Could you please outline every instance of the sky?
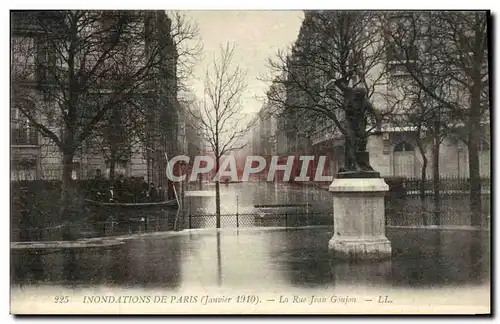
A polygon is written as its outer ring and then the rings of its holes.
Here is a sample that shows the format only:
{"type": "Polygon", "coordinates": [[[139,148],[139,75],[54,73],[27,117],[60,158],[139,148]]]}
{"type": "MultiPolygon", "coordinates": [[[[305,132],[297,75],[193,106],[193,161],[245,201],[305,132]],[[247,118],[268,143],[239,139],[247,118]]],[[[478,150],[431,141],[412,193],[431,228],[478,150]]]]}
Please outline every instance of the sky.
{"type": "Polygon", "coordinates": [[[203,85],[203,79],[207,68],[213,59],[214,55],[218,55],[220,46],[227,42],[235,43],[234,63],[239,64],[241,68],[247,70],[247,82],[248,86],[243,97],[243,113],[256,113],[262,107],[263,99],[269,85],[257,78],[263,75],[267,75],[271,72],[267,64],[267,60],[277,53],[278,49],[286,49],[297,37],[303,17],[303,12],[298,10],[280,11],[223,11],[189,11],[185,14],[198,24],[204,49],[201,59],[194,69],[192,84],[193,89],[197,97],[202,97],[204,92],[203,85]]]}

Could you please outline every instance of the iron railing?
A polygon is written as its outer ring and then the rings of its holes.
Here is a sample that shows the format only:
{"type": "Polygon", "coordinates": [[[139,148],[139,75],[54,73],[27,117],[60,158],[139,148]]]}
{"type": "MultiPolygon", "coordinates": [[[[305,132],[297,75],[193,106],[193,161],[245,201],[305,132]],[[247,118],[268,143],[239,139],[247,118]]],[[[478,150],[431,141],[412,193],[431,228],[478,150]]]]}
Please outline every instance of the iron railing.
{"type": "MultiPolygon", "coordinates": [[[[272,213],[248,213],[220,214],[220,228],[238,228],[261,227],[295,227],[325,225],[333,225],[333,218],[332,213],[326,212],[317,212],[295,211],[294,212],[272,213]]],[[[203,214],[193,215],[189,213],[184,213],[180,224],[180,228],[187,229],[210,228],[216,228],[217,222],[217,216],[214,214],[203,214]]]]}
{"type": "MultiPolygon", "coordinates": [[[[460,177],[441,177],[437,180],[440,195],[449,195],[466,193],[470,193],[470,178],[460,177]]],[[[405,190],[408,195],[416,195],[420,194],[421,186],[423,181],[425,195],[434,195],[434,179],[428,179],[424,180],[417,178],[402,178],[404,183],[405,190]]],[[[491,186],[491,179],[488,177],[481,177],[481,192],[485,194],[490,194],[491,186]]]]}

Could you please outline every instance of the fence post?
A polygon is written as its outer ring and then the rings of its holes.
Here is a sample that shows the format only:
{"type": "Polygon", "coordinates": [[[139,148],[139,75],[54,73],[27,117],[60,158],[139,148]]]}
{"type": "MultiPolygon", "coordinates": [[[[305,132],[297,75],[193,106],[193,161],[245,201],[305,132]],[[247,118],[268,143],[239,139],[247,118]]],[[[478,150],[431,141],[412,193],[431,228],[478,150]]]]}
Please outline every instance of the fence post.
{"type": "Polygon", "coordinates": [[[190,211],[189,213],[189,229],[193,228],[192,227],[192,218],[191,220],[192,216],[190,211]]]}
{"type": "Polygon", "coordinates": [[[288,229],[288,215],[286,211],[285,214],[285,225],[288,229]]]}
{"type": "Polygon", "coordinates": [[[240,196],[236,195],[237,203],[236,218],[237,228],[239,228],[239,197],[240,196]]]}

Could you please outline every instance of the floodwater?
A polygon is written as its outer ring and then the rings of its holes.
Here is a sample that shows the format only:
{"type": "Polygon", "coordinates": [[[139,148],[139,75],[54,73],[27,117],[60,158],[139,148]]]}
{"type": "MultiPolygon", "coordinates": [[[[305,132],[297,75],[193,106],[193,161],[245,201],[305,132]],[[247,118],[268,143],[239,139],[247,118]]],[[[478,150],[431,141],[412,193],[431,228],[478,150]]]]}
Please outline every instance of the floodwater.
{"type": "MultiPolygon", "coordinates": [[[[128,234],[151,232],[177,231],[196,228],[216,228],[215,207],[215,188],[213,184],[205,184],[201,189],[196,185],[190,186],[184,198],[181,209],[132,210],[127,211],[105,210],[93,210],[85,222],[63,226],[55,224],[33,227],[26,226],[12,227],[11,241],[35,241],[62,240],[95,237],[105,237],[128,234]]],[[[244,183],[221,184],[221,228],[276,227],[289,227],[319,225],[332,225],[333,219],[332,213],[333,205],[332,196],[327,190],[310,185],[296,185],[284,183],[248,182],[244,183]]],[[[386,220],[388,226],[466,225],[471,225],[471,215],[469,209],[467,196],[459,195],[441,198],[438,214],[430,196],[423,201],[411,196],[401,200],[388,202],[386,206],[386,220]]],[[[489,207],[490,201],[489,196],[485,195],[483,205],[485,211],[481,217],[484,224],[489,224],[490,211],[489,207]]]]}
{"type": "MultiPolygon", "coordinates": [[[[117,215],[109,211],[100,211],[100,221],[76,224],[69,228],[76,241],[72,243],[57,242],[33,244],[21,242],[61,240],[61,230],[25,231],[13,237],[11,247],[11,287],[22,294],[27,288],[50,287],[105,289],[114,287],[122,289],[156,289],[172,291],[184,291],[217,288],[241,291],[248,289],[264,291],[283,289],[317,289],[324,291],[336,287],[358,288],[362,286],[378,288],[431,290],[435,288],[486,287],[490,284],[490,230],[464,226],[427,227],[435,218],[431,203],[409,198],[399,205],[390,203],[386,211],[387,221],[386,234],[392,245],[392,257],[388,261],[349,263],[335,260],[328,251],[328,242],[333,234],[330,193],[323,189],[280,184],[239,183],[221,186],[221,200],[222,210],[221,229],[215,229],[215,217],[206,215],[215,212],[213,188],[207,187],[190,191],[186,196],[182,210],[134,211],[128,214],[117,215]],[[292,208],[275,206],[293,204],[292,208]],[[275,205],[261,208],[255,205],[275,205]]],[[[470,217],[462,197],[454,200],[443,199],[441,225],[470,225],[470,217]]]]}
{"type": "Polygon", "coordinates": [[[91,248],[11,249],[11,284],[17,287],[25,285],[58,285],[73,287],[113,286],[127,288],[157,288],[179,290],[187,287],[196,288],[219,287],[242,289],[249,288],[265,290],[278,287],[325,288],[338,286],[409,287],[429,288],[446,286],[479,285],[488,284],[490,275],[489,232],[480,230],[441,230],[389,228],[386,235],[392,244],[392,260],[381,262],[349,263],[333,260],[328,251],[328,242],[333,234],[332,228],[327,226],[282,229],[258,229],[192,230],[143,236],[135,235],[123,240],[117,245],[91,248]]]}

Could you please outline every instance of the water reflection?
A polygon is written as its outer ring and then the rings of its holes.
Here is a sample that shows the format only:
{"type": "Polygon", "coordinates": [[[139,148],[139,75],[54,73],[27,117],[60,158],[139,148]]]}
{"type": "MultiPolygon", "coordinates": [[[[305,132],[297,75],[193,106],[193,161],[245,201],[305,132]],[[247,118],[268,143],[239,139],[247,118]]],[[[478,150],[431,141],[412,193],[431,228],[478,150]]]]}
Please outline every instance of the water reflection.
{"type": "Polygon", "coordinates": [[[359,262],[355,263],[343,262],[336,262],[333,259],[330,263],[330,271],[332,275],[332,282],[343,286],[354,287],[380,286],[389,285],[391,281],[392,265],[392,260],[386,260],[379,262],[359,262]]]}
{"type": "Polygon", "coordinates": [[[281,286],[293,287],[370,286],[424,287],[489,283],[489,259],[488,234],[480,231],[450,231],[389,229],[386,234],[392,243],[393,253],[390,262],[370,262],[350,263],[332,259],[328,251],[327,244],[332,234],[330,228],[310,228],[306,229],[272,230],[237,230],[191,232],[168,237],[156,236],[138,238],[110,248],[82,249],[67,249],[44,254],[18,252],[12,255],[11,270],[13,284],[28,284],[41,283],[90,286],[101,285],[114,285],[124,287],[163,287],[175,290],[186,286],[195,287],[267,288],[281,286]]]}
{"type": "Polygon", "coordinates": [[[469,276],[469,280],[477,280],[477,278],[486,278],[488,275],[488,271],[490,263],[489,257],[490,253],[490,248],[489,243],[491,239],[489,236],[489,231],[488,233],[480,232],[473,232],[470,237],[469,258],[470,267],[469,276]],[[483,266],[487,263],[488,267],[483,266]]]}
{"type": "Polygon", "coordinates": [[[24,229],[20,228],[12,228],[11,241],[17,242],[36,241],[54,241],[63,240],[68,241],[85,238],[116,236],[127,234],[163,231],[171,231],[175,230],[175,225],[178,220],[179,211],[174,209],[140,210],[121,210],[99,209],[95,208],[86,220],[74,223],[59,225],[34,228],[32,227],[24,229]]]}
{"type": "MultiPolygon", "coordinates": [[[[489,282],[489,231],[455,231],[420,229],[388,228],[387,235],[392,244],[392,261],[382,263],[348,263],[332,260],[326,246],[333,233],[331,226],[322,228],[266,230],[213,230],[181,232],[174,236],[153,236],[131,239],[124,244],[106,248],[23,251],[11,251],[11,283],[16,284],[114,285],[124,287],[146,286],[176,289],[185,286],[207,287],[211,286],[265,288],[280,286],[311,287],[325,287],[341,285],[373,285],[430,287],[447,285],[480,284],[489,282]]],[[[289,184],[243,183],[221,186],[222,214],[238,213],[239,218],[223,216],[221,222],[223,228],[245,227],[288,226],[322,224],[321,213],[331,219],[332,196],[328,191],[312,187],[306,188],[289,184]],[[283,207],[266,209],[254,205],[307,203],[311,204],[312,213],[293,214],[293,210],[283,207]],[[286,214],[286,217],[272,217],[271,212],[286,214]]],[[[80,237],[98,237],[151,232],[169,232],[190,228],[215,228],[215,216],[189,217],[189,215],[214,213],[215,208],[214,188],[206,187],[201,191],[186,196],[183,213],[168,209],[161,210],[123,211],[118,214],[105,209],[97,211],[92,221],[54,231],[36,232],[23,231],[12,240],[57,240],[69,235],[80,237]]],[[[387,214],[388,225],[419,226],[436,223],[435,207],[430,200],[407,199],[389,203],[387,214]]],[[[439,224],[470,225],[470,213],[466,212],[467,200],[463,198],[442,199],[439,208],[439,224]]]]}
{"type": "Polygon", "coordinates": [[[78,269],[76,260],[76,256],[77,252],[73,249],[70,249],[66,251],[66,255],[64,259],[63,260],[63,269],[62,273],[63,279],[66,283],[75,283],[75,285],[78,281],[78,276],[81,272],[76,270],[78,269]]]}
{"type": "Polygon", "coordinates": [[[15,278],[19,277],[23,278],[22,282],[26,284],[34,283],[38,283],[44,280],[45,266],[42,254],[37,252],[33,253],[25,252],[26,257],[21,258],[17,259],[11,257],[11,280],[15,280],[15,278]]]}
{"type": "MultiPolygon", "coordinates": [[[[330,210],[332,205],[332,199],[331,195],[328,191],[308,185],[296,185],[284,183],[269,183],[265,182],[259,183],[249,182],[221,185],[221,214],[236,214],[255,213],[261,210],[254,205],[275,205],[298,204],[310,204],[313,211],[319,211],[330,210]]],[[[189,192],[185,199],[185,209],[193,214],[211,214],[215,213],[215,186],[206,183],[202,191],[198,188],[188,187],[189,192]]],[[[272,208],[276,213],[285,212],[287,208],[272,208]]]]}
{"type": "Polygon", "coordinates": [[[393,271],[393,282],[397,284],[424,285],[428,284],[439,285],[451,283],[465,283],[469,282],[480,283],[488,281],[487,276],[489,269],[489,257],[487,245],[489,240],[486,231],[439,231],[414,230],[405,232],[404,236],[388,235],[393,245],[393,271]]]}
{"type": "MultiPolygon", "coordinates": [[[[172,231],[194,228],[215,228],[216,221],[214,216],[215,210],[215,186],[206,183],[202,188],[198,186],[188,186],[182,209],[139,209],[121,210],[101,208],[93,208],[87,220],[68,226],[56,225],[42,225],[36,226],[26,221],[12,224],[12,241],[60,240],[72,236],[78,238],[98,237],[147,232],[172,231]]],[[[222,228],[249,227],[331,225],[333,220],[332,211],[332,196],[327,190],[308,185],[297,185],[286,183],[259,183],[247,182],[221,185],[221,213],[227,216],[222,216],[221,223],[222,228]],[[292,203],[295,207],[282,207],[292,203]],[[259,207],[259,205],[272,205],[267,207],[259,207]]],[[[435,206],[431,196],[421,200],[417,197],[409,197],[405,199],[388,201],[386,205],[386,225],[395,226],[460,225],[471,225],[471,214],[469,210],[468,196],[441,197],[439,206],[435,206]]],[[[488,224],[490,215],[489,196],[485,195],[482,204],[484,211],[482,215],[483,224],[488,224]]]]}
{"type": "Polygon", "coordinates": [[[221,240],[219,231],[218,230],[216,234],[217,240],[217,274],[218,286],[221,286],[222,284],[222,273],[221,254],[221,244],[220,240],[221,240]]]}
{"type": "Polygon", "coordinates": [[[155,240],[138,240],[131,244],[126,244],[109,248],[94,249],[90,248],[84,249],[69,248],[58,251],[52,251],[46,254],[36,253],[30,253],[29,251],[17,252],[12,255],[11,272],[12,283],[29,284],[46,282],[52,284],[59,284],[73,287],[77,286],[100,285],[104,284],[124,287],[131,286],[145,286],[176,288],[181,280],[180,274],[181,254],[178,241],[170,239],[167,243],[155,240]]]}

